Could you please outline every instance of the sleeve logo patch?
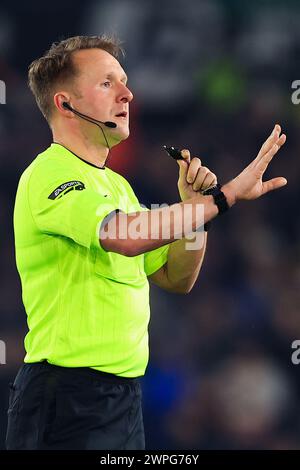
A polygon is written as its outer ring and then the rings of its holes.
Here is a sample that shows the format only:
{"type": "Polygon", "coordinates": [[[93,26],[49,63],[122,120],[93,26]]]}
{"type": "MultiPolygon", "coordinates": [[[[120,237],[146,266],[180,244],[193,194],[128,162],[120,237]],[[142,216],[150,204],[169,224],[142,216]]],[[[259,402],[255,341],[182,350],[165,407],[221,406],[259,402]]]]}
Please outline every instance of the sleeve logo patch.
{"type": "Polygon", "coordinates": [[[69,192],[73,190],[77,190],[80,191],[84,189],[85,189],[85,184],[79,181],[70,181],[62,184],[53,191],[48,197],[48,199],[54,200],[60,198],[69,192]]]}

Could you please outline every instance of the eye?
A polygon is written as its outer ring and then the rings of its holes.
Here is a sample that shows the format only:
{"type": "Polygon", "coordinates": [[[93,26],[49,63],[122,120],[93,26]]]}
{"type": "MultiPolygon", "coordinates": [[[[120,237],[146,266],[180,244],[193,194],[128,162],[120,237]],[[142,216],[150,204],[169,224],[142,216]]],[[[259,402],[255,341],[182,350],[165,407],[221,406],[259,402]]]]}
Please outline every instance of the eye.
{"type": "Polygon", "coordinates": [[[110,81],[107,81],[102,84],[106,87],[109,87],[111,83],[110,81]]]}

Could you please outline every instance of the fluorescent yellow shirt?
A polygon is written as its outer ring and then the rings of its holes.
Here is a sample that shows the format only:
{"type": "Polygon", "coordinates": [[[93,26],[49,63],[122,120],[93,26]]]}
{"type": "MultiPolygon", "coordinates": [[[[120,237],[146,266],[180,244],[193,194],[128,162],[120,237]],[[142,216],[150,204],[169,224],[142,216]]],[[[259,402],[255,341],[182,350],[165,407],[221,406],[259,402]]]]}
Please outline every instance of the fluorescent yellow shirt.
{"type": "Polygon", "coordinates": [[[53,143],[50,147],[36,157],[20,177],[15,203],[14,218],[16,261],[22,285],[22,295],[27,317],[29,331],[25,339],[26,355],[24,361],[30,363],[45,360],[53,364],[66,367],[88,367],[126,377],[138,377],[144,374],[148,361],[148,326],[150,314],[149,301],[149,285],[147,277],[166,263],[169,245],[134,257],[128,257],[115,253],[104,251],[99,242],[99,229],[103,219],[117,209],[127,213],[143,210],[130,185],[125,178],[106,167],[100,168],[86,162],[61,145],[53,143]]]}

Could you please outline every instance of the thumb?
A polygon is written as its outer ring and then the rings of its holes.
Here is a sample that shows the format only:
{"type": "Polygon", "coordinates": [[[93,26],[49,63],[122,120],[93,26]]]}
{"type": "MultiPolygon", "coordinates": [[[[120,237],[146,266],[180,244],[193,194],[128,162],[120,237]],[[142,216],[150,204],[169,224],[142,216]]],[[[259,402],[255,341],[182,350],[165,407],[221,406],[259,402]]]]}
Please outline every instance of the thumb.
{"type": "Polygon", "coordinates": [[[182,178],[186,179],[186,177],[188,169],[188,163],[184,160],[176,160],[179,166],[179,179],[183,179],[182,178]]]}
{"type": "Polygon", "coordinates": [[[286,185],[287,183],[287,182],[286,178],[282,177],[277,177],[263,183],[263,189],[262,194],[265,194],[271,191],[278,189],[286,185]]]}

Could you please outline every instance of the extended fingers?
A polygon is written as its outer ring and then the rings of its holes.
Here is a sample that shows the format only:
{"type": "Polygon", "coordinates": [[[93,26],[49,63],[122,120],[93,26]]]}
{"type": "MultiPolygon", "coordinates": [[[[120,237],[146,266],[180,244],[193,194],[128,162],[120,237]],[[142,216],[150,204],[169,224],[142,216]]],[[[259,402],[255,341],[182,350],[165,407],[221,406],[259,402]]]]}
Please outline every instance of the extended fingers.
{"type": "Polygon", "coordinates": [[[286,185],[287,183],[287,182],[286,178],[282,177],[277,177],[270,180],[263,182],[262,194],[265,194],[270,191],[278,189],[286,185]]]}
{"type": "Polygon", "coordinates": [[[279,138],[281,130],[281,126],[277,123],[274,127],[272,132],[262,146],[255,160],[256,162],[260,160],[272,147],[277,141],[279,138]]]}
{"type": "Polygon", "coordinates": [[[273,158],[281,147],[286,141],[286,135],[282,134],[275,144],[274,143],[270,149],[263,155],[257,165],[260,171],[264,172],[273,158]]]}
{"type": "Polygon", "coordinates": [[[279,139],[278,138],[277,144],[279,147],[280,148],[286,141],[286,134],[282,134],[279,139]]]}

